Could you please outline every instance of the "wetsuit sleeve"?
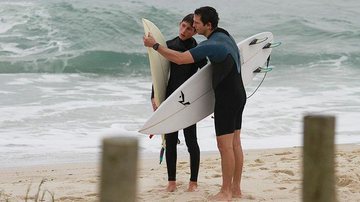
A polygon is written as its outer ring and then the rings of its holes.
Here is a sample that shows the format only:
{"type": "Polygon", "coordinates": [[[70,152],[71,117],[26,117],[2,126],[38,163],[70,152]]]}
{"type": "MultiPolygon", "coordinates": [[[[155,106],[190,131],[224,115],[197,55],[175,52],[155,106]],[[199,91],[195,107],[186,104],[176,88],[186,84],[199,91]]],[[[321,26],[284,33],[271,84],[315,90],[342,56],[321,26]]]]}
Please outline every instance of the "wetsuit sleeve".
{"type": "Polygon", "coordinates": [[[206,43],[201,43],[196,47],[192,49],[189,50],[195,62],[199,62],[207,57],[208,57],[211,62],[219,62],[223,61],[226,58],[227,54],[226,55],[227,52],[223,45],[218,44],[215,42],[210,42],[206,41],[206,43]]]}
{"type": "Polygon", "coordinates": [[[189,51],[191,54],[193,58],[196,63],[201,61],[202,60],[206,59],[206,57],[208,57],[210,53],[209,52],[207,49],[208,46],[206,45],[200,45],[202,44],[198,45],[198,46],[194,48],[189,50],[189,51]]]}
{"type": "MultiPolygon", "coordinates": [[[[196,68],[195,72],[198,70],[196,69],[201,69],[203,67],[207,64],[207,59],[205,58],[199,61],[200,62],[195,62],[194,64],[196,68]]],[[[195,48],[197,45],[198,47],[198,45],[197,41],[193,38],[192,37],[193,43],[193,47],[189,48],[188,50],[192,49],[190,48],[195,48]]]]}
{"type": "Polygon", "coordinates": [[[201,69],[203,67],[207,64],[207,59],[202,59],[202,60],[196,63],[195,63],[197,67],[197,68],[201,69]]]}

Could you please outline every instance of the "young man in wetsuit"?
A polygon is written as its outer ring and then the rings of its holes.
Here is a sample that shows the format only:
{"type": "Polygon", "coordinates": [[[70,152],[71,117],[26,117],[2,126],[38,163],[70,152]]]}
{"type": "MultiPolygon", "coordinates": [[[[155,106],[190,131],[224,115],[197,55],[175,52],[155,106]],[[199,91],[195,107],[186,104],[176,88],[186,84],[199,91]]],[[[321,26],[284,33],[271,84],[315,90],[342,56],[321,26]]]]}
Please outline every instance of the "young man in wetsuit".
{"type": "MultiPolygon", "coordinates": [[[[179,25],[179,35],[173,39],[166,42],[169,49],[182,52],[186,51],[197,46],[197,41],[192,37],[197,33],[193,25],[193,18],[194,14],[189,14],[183,18],[179,25]]],[[[200,159],[200,151],[197,140],[196,129],[196,124],[183,129],[185,140],[190,156],[190,170],[191,174],[188,189],[187,191],[194,191],[197,187],[197,182],[200,159]]],[[[170,71],[170,75],[166,90],[166,97],[168,97],[200,68],[204,66],[207,62],[206,60],[200,60],[200,62],[180,65],[171,62],[170,71]]],[[[168,183],[166,191],[171,192],[176,191],[176,173],[177,153],[178,131],[165,135],[166,147],[165,153],[167,166],[168,178],[168,183]]],[[[153,90],[151,100],[155,111],[157,107],[155,103],[153,90]]]]}
{"type": "Polygon", "coordinates": [[[207,57],[214,66],[212,83],[215,96],[215,106],[214,110],[216,137],[219,151],[221,156],[222,176],[222,186],[220,192],[210,198],[213,200],[230,200],[241,197],[241,190],[240,186],[243,164],[243,153],[240,138],[240,132],[242,120],[242,114],[246,101],[246,95],[241,76],[240,59],[240,54],[237,46],[234,40],[226,30],[217,27],[219,18],[215,9],[207,6],[195,10],[194,21],[194,26],[198,34],[204,35],[208,40],[203,41],[197,47],[184,52],[178,52],[159,45],[150,34],[143,39],[145,46],[152,47],[169,60],[178,64],[186,64],[196,62],[207,57]]]}

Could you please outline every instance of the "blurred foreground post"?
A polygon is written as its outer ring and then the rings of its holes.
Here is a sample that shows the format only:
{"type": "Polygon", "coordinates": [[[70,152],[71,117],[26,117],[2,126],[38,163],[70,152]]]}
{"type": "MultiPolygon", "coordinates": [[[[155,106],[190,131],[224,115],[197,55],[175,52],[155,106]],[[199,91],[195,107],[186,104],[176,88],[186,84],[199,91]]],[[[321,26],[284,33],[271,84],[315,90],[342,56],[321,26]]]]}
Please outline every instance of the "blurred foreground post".
{"type": "Polygon", "coordinates": [[[136,201],[137,181],[137,171],[138,149],[138,142],[136,138],[126,137],[114,137],[112,138],[106,138],[103,140],[102,163],[101,171],[100,194],[100,202],[132,202],[136,201]]]}
{"type": "Polygon", "coordinates": [[[335,147],[334,143],[335,133],[335,117],[331,116],[311,115],[304,117],[304,136],[303,159],[303,202],[336,202],[336,197],[334,179],[335,181],[334,172],[334,153],[335,147]]]}

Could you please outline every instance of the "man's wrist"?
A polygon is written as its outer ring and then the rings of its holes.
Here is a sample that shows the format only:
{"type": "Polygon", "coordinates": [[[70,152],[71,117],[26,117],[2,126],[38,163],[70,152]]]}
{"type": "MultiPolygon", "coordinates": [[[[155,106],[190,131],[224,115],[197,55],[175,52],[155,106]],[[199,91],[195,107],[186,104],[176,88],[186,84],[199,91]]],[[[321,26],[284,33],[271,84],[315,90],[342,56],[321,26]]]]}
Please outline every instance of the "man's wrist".
{"type": "Polygon", "coordinates": [[[155,43],[152,47],[155,51],[157,51],[159,47],[160,44],[159,43],[155,43]]]}

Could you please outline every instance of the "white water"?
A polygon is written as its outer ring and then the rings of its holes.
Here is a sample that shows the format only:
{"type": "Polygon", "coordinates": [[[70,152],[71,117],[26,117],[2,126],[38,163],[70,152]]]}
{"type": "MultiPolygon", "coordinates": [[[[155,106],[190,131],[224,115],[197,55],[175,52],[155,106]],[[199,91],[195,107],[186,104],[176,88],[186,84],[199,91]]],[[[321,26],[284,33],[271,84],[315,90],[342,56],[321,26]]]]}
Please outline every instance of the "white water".
{"type": "MultiPolygon", "coordinates": [[[[157,157],[161,139],[159,135],[150,140],[147,136],[136,132],[152,113],[149,99],[151,83],[150,78],[132,77],[121,77],[71,74],[5,74],[0,76],[1,85],[0,100],[0,166],[28,165],[46,163],[89,161],[95,161],[99,158],[102,138],[109,136],[134,136],[139,138],[142,157],[157,157]]],[[[360,143],[359,133],[360,127],[357,123],[360,118],[359,86],[351,86],[346,82],[335,86],[330,83],[317,84],[304,80],[303,83],[291,82],[292,79],[285,75],[291,70],[278,72],[275,68],[267,77],[263,85],[254,96],[249,99],[246,106],[243,119],[242,140],[244,149],[263,148],[289,147],[302,145],[302,117],[309,113],[329,114],[337,117],[336,137],[336,143],[360,143]]],[[[198,140],[202,151],[217,151],[212,118],[209,117],[198,123],[198,140]]],[[[182,135],[180,135],[179,153],[186,153],[187,149],[182,135]]],[[[255,88],[261,78],[256,78],[251,88],[255,88]]],[[[299,77],[306,73],[299,71],[299,77]]]]}

